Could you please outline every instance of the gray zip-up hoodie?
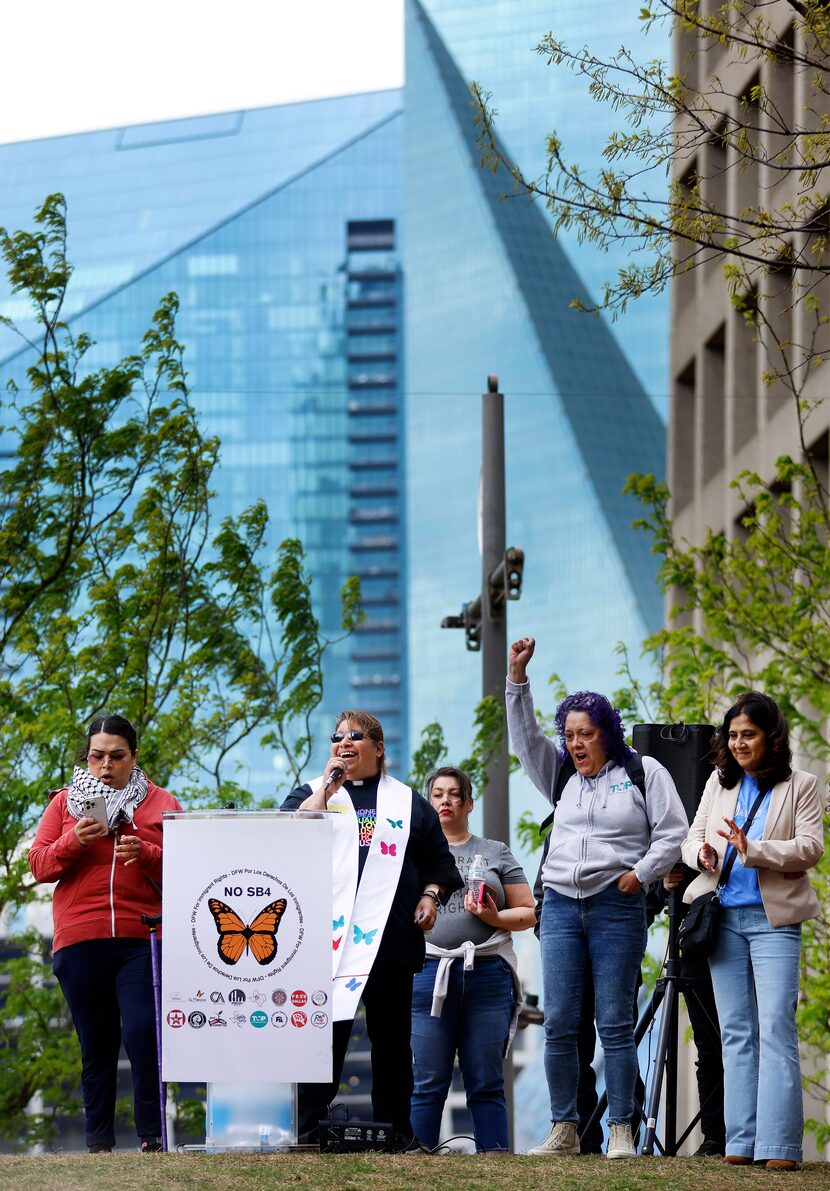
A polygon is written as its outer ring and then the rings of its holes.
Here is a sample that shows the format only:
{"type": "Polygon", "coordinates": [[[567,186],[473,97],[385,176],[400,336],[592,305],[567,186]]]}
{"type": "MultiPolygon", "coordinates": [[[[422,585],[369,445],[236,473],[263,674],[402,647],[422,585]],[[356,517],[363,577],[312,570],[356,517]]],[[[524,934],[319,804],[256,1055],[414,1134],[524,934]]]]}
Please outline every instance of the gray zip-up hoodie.
{"type": "MultiPolygon", "coordinates": [[[[671,776],[655,759],[643,756],[646,800],[622,767],[609,761],[595,777],[587,778],[574,774],[566,783],[557,807],[549,850],[542,872],[543,885],[567,897],[584,898],[595,894],[615,883],[623,873],[633,870],[644,887],[667,874],[680,857],[680,846],[688,831],[688,821],[671,776]]],[[[543,731],[534,711],[529,683],[516,684],[507,679],[506,698],[508,725],[512,744],[525,772],[551,804],[561,761],[559,750],[543,731]]]]}

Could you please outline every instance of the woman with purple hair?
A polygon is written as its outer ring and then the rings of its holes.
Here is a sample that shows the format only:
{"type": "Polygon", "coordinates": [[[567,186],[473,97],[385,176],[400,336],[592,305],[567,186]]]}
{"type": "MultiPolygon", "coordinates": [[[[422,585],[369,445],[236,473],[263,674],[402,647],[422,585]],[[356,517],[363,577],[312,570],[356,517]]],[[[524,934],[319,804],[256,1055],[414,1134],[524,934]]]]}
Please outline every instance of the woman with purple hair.
{"type": "Polygon", "coordinates": [[[573,1156],[581,1152],[577,1133],[578,1035],[585,974],[590,966],[594,987],[596,1023],[604,1054],[610,1136],[607,1158],[636,1157],[631,1128],[637,1067],[632,1008],[646,941],[645,887],[666,875],[678,859],[688,823],[670,774],[652,758],[643,757],[645,796],[627,774],[626,762],[632,752],[625,743],[620,715],[602,694],[586,691],[571,694],[557,707],[556,718],[560,745],[546,737],[535,713],[526,670],[535,648],[534,638],[522,638],[511,645],[506,696],[508,723],[512,743],[527,776],[556,809],[549,847],[541,872],[544,891],[540,927],[545,1017],[545,1068],[550,1098],[552,1127],[547,1139],[528,1153],[541,1156],[573,1156]]]}

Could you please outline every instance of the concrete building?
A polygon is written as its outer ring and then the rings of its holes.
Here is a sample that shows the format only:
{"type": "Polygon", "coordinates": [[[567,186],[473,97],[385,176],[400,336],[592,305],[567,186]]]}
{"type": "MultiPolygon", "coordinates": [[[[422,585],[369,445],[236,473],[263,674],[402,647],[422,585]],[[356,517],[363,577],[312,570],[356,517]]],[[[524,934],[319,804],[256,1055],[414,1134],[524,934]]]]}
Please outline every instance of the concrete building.
{"type": "MultiPolygon", "coordinates": [[[[827,232],[826,179],[817,181],[818,200],[797,215],[800,196],[812,190],[796,169],[787,174],[765,165],[745,165],[740,147],[723,143],[726,125],[745,125],[762,161],[782,155],[794,162],[805,148],[802,137],[785,134],[784,129],[819,132],[827,99],[812,70],[781,57],[744,52],[744,47],[700,42],[691,28],[675,36],[675,66],[706,99],[697,108],[706,112],[711,135],[700,136],[685,122],[678,127],[695,146],[674,161],[674,179],[688,189],[699,181],[704,201],[716,210],[738,214],[752,207],[781,210],[792,203],[792,231],[780,256],[770,252],[761,240],[753,247],[760,259],[749,295],[762,306],[768,325],[752,327],[731,303],[720,254],[705,249],[697,254],[698,265],[675,276],[671,299],[671,396],[668,439],[668,476],[676,537],[701,546],[709,530],[723,533],[728,540],[741,539],[747,506],[731,484],[743,472],[756,473],[764,483],[774,484],[776,458],[785,454],[802,461],[809,455],[826,489],[830,446],[830,372],[821,359],[830,345],[827,317],[830,312],[830,289],[825,244],[827,232]],[[795,385],[768,376],[790,367],[795,385]],[[824,259],[824,275],[796,267],[799,261],[820,266],[824,259]],[[810,407],[801,425],[796,401],[810,407]],[[810,355],[819,366],[803,367],[810,355]],[[757,86],[766,98],[759,107],[757,86]]],[[[815,47],[806,46],[791,5],[782,2],[763,6],[766,41],[796,52],[815,53],[815,47]]],[[[805,1117],[827,1118],[827,1105],[805,1098],[805,1117]]],[[[817,1157],[814,1137],[806,1135],[805,1157],[817,1157]]],[[[700,613],[693,613],[691,622],[702,629],[700,613]]],[[[801,758],[806,768],[815,769],[814,762],[801,758]]],[[[667,608],[678,602],[669,592],[667,608]]]]}
{"type": "MultiPolygon", "coordinates": [[[[783,454],[802,455],[793,395],[780,381],[770,386],[764,382],[764,373],[781,367],[781,358],[771,334],[748,326],[741,313],[732,307],[723,274],[723,257],[703,251],[700,265],[675,277],[671,303],[671,390],[668,473],[675,527],[681,537],[700,544],[707,528],[724,531],[729,538],[740,532],[740,518],[745,511],[730,482],[745,469],[772,479],[776,457],[783,454]]],[[[742,169],[736,148],[726,149],[718,133],[726,119],[752,121],[751,90],[759,82],[788,125],[810,128],[809,110],[817,103],[809,72],[719,46],[699,51],[691,30],[677,37],[676,64],[703,92],[714,75],[720,80],[711,137],[675,163],[675,178],[681,182],[700,177],[704,198],[721,210],[737,212],[754,205],[769,207],[796,200],[801,188],[797,172],[783,179],[764,167],[742,169]]],[[[797,365],[802,347],[811,343],[817,318],[804,298],[809,291],[818,298],[825,318],[828,311],[828,283],[798,274],[784,258],[758,277],[759,294],[780,342],[788,345],[788,359],[797,365]]],[[[818,406],[807,421],[807,446],[826,472],[830,404],[818,406]]],[[[783,44],[794,44],[792,6],[781,3],[765,7],[764,16],[783,44]]],[[[820,402],[829,392],[826,368],[817,368],[805,382],[803,399],[820,402]]],[[[782,149],[782,137],[768,124],[759,141],[761,151],[771,157],[782,149]]],[[[809,229],[791,236],[794,251],[808,255],[809,229]]],[[[820,328],[815,348],[826,348],[826,328],[820,328]]]]}

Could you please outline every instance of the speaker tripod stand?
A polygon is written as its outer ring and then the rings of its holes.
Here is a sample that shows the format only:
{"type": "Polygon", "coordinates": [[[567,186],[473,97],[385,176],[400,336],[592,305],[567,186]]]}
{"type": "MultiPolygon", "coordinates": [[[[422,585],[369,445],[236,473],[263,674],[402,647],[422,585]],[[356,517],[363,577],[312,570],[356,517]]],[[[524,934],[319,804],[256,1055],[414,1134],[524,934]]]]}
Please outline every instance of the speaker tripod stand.
{"type": "MultiPolygon", "coordinates": [[[[720,1033],[698,991],[696,978],[682,975],[677,933],[679,924],[678,899],[681,891],[674,889],[668,896],[668,947],[663,976],[658,980],[654,991],[634,1030],[637,1047],[661,1010],[661,1015],[652,1081],[645,1103],[645,1132],[642,1153],[653,1157],[656,1147],[663,1156],[675,1156],[701,1118],[702,1106],[681,1135],[677,1136],[678,1016],[680,993],[697,1011],[699,1028],[705,1031],[707,1043],[720,1049],[720,1033]],[[664,1080],[666,1090],[664,1132],[662,1145],[657,1136],[657,1121],[664,1080]]],[[[607,1097],[604,1093],[584,1130],[586,1137],[598,1126],[607,1107],[607,1097]]],[[[719,1089],[715,1088],[709,1093],[710,1097],[719,1089]]]]}

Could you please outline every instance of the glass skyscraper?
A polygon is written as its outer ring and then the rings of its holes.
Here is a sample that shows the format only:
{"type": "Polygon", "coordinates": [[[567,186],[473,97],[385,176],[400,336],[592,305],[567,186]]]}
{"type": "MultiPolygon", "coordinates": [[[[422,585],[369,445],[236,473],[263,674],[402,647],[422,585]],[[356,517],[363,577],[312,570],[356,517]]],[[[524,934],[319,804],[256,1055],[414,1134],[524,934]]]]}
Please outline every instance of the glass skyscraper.
{"type": "MultiPolygon", "coordinates": [[[[652,332],[662,303],[623,330],[567,309],[572,296],[595,294],[610,265],[603,256],[551,239],[540,207],[500,198],[509,182],[480,169],[466,82],[476,76],[490,87],[500,111],[499,131],[509,152],[537,171],[547,130],[564,122],[579,135],[587,166],[597,161],[603,132],[578,80],[539,61],[532,48],[548,27],[571,40],[601,25],[603,47],[634,33],[632,20],[605,3],[554,8],[537,0],[519,7],[501,0],[407,0],[406,89],[0,146],[0,221],[9,229],[26,225],[45,194],[62,189],[69,203],[69,256],[75,266],[66,312],[96,338],[90,366],[112,363],[135,347],[161,295],[172,289],[181,297],[180,330],[195,399],[208,430],[223,442],[216,520],[263,496],[272,517],[272,546],[291,533],[303,537],[324,627],[337,631],[337,592],[346,574],[360,574],[368,617],[361,631],[329,655],[325,700],[313,728],[321,737],[339,707],[367,703],[385,719],[394,767],[403,768],[425,722],[442,721],[453,756],[464,752],[478,687],[477,659],[437,626],[475,593],[480,579],[475,533],[480,395],[488,373],[498,373],[507,398],[508,538],[528,553],[523,601],[511,609],[512,628],[538,635],[537,682],[555,669],[569,685],[613,686],[617,639],[635,643],[660,619],[660,604],[646,542],[628,529],[635,509],[618,494],[628,471],[663,469],[663,426],[652,405],[660,398],[665,338],[652,332]]],[[[240,751],[241,775],[261,794],[272,788],[280,759],[263,758],[255,745],[240,751]]],[[[20,376],[28,358],[11,332],[0,327],[2,373],[20,376]]],[[[0,311],[28,330],[27,312],[19,297],[0,293],[0,311]]]]}
{"type": "MultiPolygon", "coordinates": [[[[617,681],[616,641],[638,642],[662,617],[649,542],[629,528],[637,507],[619,494],[630,471],[663,471],[664,427],[619,340],[603,320],[568,309],[571,299],[589,292],[580,272],[585,250],[569,255],[551,235],[541,209],[523,199],[500,199],[511,181],[481,169],[465,79],[476,68],[496,70],[495,51],[509,8],[520,31],[506,41],[499,75],[507,92],[536,65],[528,50],[526,64],[514,46],[530,46],[538,13],[516,15],[514,4],[431,3],[460,41],[459,54],[472,60],[464,72],[423,5],[414,0],[408,5],[405,140],[406,413],[408,454],[410,709],[413,729],[437,718],[446,728],[452,756],[463,755],[471,710],[479,691],[479,660],[438,624],[477,593],[481,581],[476,529],[480,394],[490,373],[498,374],[506,399],[507,541],[526,550],[525,583],[521,602],[510,606],[510,632],[537,636],[539,644],[533,668],[538,694],[554,670],[570,688],[612,689],[617,681]]],[[[514,812],[536,800],[517,779],[513,788],[514,812]]]]}
{"type": "MultiPolygon", "coordinates": [[[[630,471],[664,472],[663,408],[668,354],[667,301],[644,304],[615,325],[569,309],[572,297],[598,295],[603,279],[627,262],[552,236],[541,205],[503,196],[511,181],[480,169],[467,84],[474,77],[492,91],[505,148],[535,175],[543,168],[545,135],[555,126],[579,143],[579,164],[594,168],[613,115],[594,111],[582,80],[539,61],[532,48],[549,28],[572,44],[588,41],[608,53],[637,37],[636,14],[606,0],[554,5],[540,0],[408,0],[405,89],[0,146],[0,223],[10,230],[30,225],[33,209],[55,190],[68,197],[69,256],[75,266],[65,314],[96,339],[89,366],[111,364],[135,349],[162,294],[177,291],[185,361],[205,429],[223,441],[214,523],[263,497],[270,511],[272,549],[287,535],[303,538],[324,631],[338,632],[338,589],[350,573],[361,577],[367,618],[361,629],[329,654],[323,703],[313,722],[319,765],[333,716],[343,707],[367,706],[385,722],[391,771],[403,776],[423,725],[441,721],[452,760],[465,754],[480,688],[479,659],[439,622],[477,594],[481,580],[476,534],[481,395],[489,373],[498,374],[506,399],[508,543],[526,550],[524,595],[510,610],[510,632],[538,637],[533,684],[541,702],[553,670],[572,688],[614,689],[619,639],[633,648],[661,621],[661,601],[647,539],[629,528],[638,509],[619,493],[630,471]]],[[[260,795],[273,793],[285,764],[253,741],[238,751],[239,780],[260,795]]],[[[30,357],[12,333],[0,327],[0,378],[21,378],[30,357]]],[[[29,313],[19,298],[0,287],[0,312],[30,330],[29,313]]],[[[513,818],[540,800],[519,774],[511,784],[513,818]]]]}
{"type": "MultiPolygon", "coordinates": [[[[367,614],[365,625],[328,655],[325,702],[313,721],[314,736],[325,741],[338,708],[366,703],[377,709],[389,734],[390,763],[405,765],[406,700],[404,622],[403,480],[405,465],[401,404],[401,268],[402,177],[401,94],[397,91],[15,145],[3,147],[2,221],[6,227],[26,226],[43,195],[61,189],[67,197],[73,275],[67,313],[97,341],[87,360],[92,368],[114,363],[137,346],[162,295],[173,289],[182,299],[179,326],[189,378],[205,429],[223,442],[214,524],[263,497],[269,507],[271,548],[288,536],[302,537],[310,561],[317,614],[329,635],[339,633],[339,589],[348,574],[360,575],[367,614]]],[[[259,794],[273,792],[283,758],[259,751],[254,740],[238,750],[241,780],[259,794]]],[[[22,378],[30,352],[9,352],[16,340],[4,331],[2,375],[22,378]]],[[[29,330],[21,300],[9,295],[0,309],[29,330]]]]}

